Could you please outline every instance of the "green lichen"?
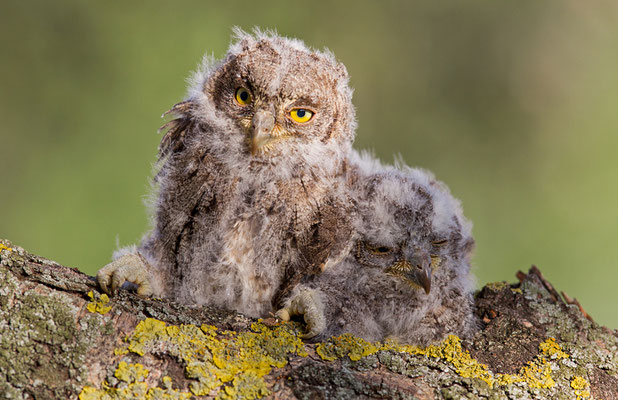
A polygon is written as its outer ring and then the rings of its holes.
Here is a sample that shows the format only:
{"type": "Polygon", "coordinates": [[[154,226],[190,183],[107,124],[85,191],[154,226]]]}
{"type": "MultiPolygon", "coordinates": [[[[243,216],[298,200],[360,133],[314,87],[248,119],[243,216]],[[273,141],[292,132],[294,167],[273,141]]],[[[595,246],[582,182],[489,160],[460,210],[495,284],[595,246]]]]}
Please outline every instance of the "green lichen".
{"type": "Polygon", "coordinates": [[[91,302],[87,304],[87,310],[92,313],[105,314],[111,311],[112,307],[107,305],[110,300],[107,294],[101,294],[100,298],[96,299],[93,291],[89,291],[88,296],[91,300],[91,302]]]}
{"type": "Polygon", "coordinates": [[[75,323],[74,316],[78,310],[74,308],[69,297],[61,294],[49,294],[36,288],[20,289],[18,282],[12,273],[4,267],[0,267],[0,322],[0,365],[0,392],[8,398],[22,398],[24,388],[28,387],[34,398],[69,398],[78,391],[72,382],[85,378],[86,367],[84,366],[90,340],[90,333],[83,330],[75,323]]]}
{"type": "MultiPolygon", "coordinates": [[[[298,330],[291,324],[283,324],[270,328],[259,322],[252,324],[250,332],[221,331],[213,326],[205,324],[199,327],[195,325],[170,325],[155,319],[149,318],[140,322],[126,341],[126,349],[116,349],[115,354],[131,352],[141,356],[164,348],[168,353],[182,360],[185,365],[185,376],[193,381],[189,385],[190,393],[181,393],[185,395],[205,395],[216,393],[219,398],[231,399],[236,398],[251,399],[263,397],[269,393],[263,377],[271,372],[272,368],[281,368],[287,364],[289,356],[293,354],[303,356],[307,355],[302,341],[298,336],[298,330]]],[[[85,396],[124,395],[115,388],[107,388],[105,386],[101,389],[85,388],[84,399],[93,398],[105,399],[107,397],[87,397],[85,396]]],[[[151,388],[136,381],[134,389],[147,396],[151,388]]],[[[125,377],[128,364],[120,364],[115,374],[116,378],[125,377]]]]}
{"type": "Polygon", "coordinates": [[[16,246],[12,245],[8,240],[0,239],[0,264],[5,266],[10,267],[17,265],[23,264],[26,254],[27,254],[23,248],[16,246]]]}

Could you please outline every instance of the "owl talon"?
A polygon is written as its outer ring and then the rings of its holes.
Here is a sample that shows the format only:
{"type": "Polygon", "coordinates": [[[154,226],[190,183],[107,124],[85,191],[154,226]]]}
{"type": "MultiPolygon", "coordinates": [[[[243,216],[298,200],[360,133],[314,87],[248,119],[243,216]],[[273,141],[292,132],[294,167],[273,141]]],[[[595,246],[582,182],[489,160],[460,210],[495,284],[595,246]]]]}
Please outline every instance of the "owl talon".
{"type": "Polygon", "coordinates": [[[145,296],[150,296],[154,294],[149,278],[148,270],[145,262],[139,254],[135,253],[131,253],[120,257],[102,268],[97,273],[97,280],[102,290],[106,293],[111,295],[116,293],[119,288],[127,281],[138,285],[137,294],[145,296]]]}
{"type": "Polygon", "coordinates": [[[303,315],[305,323],[307,324],[307,331],[299,336],[304,339],[310,339],[324,332],[326,328],[326,322],[322,303],[319,297],[319,292],[311,289],[307,289],[302,291],[291,300],[289,305],[280,310],[276,313],[277,317],[285,321],[289,320],[291,316],[299,315],[303,315]]]}
{"type": "Polygon", "coordinates": [[[282,308],[276,312],[275,317],[280,320],[286,322],[290,320],[290,315],[288,309],[284,308],[282,308]]]}

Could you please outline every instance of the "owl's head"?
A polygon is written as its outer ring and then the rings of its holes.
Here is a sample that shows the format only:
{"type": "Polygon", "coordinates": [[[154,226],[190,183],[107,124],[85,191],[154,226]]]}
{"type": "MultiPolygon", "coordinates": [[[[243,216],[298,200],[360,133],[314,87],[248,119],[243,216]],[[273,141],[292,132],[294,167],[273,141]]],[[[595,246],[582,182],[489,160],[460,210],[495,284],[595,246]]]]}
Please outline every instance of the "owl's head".
{"type": "Polygon", "coordinates": [[[213,146],[227,152],[236,152],[247,160],[273,162],[282,158],[298,160],[311,164],[318,164],[335,155],[337,159],[342,159],[341,152],[350,150],[355,128],[355,113],[351,101],[352,91],[348,85],[348,77],[345,67],[336,61],[330,53],[310,50],[300,41],[281,37],[273,33],[257,31],[252,35],[236,29],[236,37],[224,59],[216,64],[206,59],[201,70],[195,74],[190,90],[189,100],[193,105],[190,111],[193,118],[214,132],[208,139],[213,141],[213,146]]]}
{"type": "Polygon", "coordinates": [[[459,202],[452,197],[445,186],[434,179],[432,175],[426,171],[399,166],[399,168],[389,167],[380,167],[381,171],[376,173],[364,172],[356,184],[360,193],[358,197],[358,214],[355,227],[357,238],[353,252],[358,264],[364,267],[376,268],[389,275],[429,294],[431,289],[433,277],[444,265],[449,258],[467,256],[473,244],[470,224],[463,216],[459,202]]]}

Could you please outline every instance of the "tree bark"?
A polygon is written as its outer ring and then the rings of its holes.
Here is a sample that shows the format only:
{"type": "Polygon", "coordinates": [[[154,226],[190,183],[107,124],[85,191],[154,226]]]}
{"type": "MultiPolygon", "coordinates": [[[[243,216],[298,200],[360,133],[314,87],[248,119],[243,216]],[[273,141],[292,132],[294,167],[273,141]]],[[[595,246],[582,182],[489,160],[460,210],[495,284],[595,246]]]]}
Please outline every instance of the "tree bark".
{"type": "Polygon", "coordinates": [[[165,300],[142,298],[126,290],[109,299],[98,291],[95,279],[78,271],[31,254],[5,240],[0,240],[0,396],[9,399],[48,399],[52,398],[111,399],[257,398],[294,399],[332,398],[461,399],[618,399],[618,333],[593,322],[576,301],[557,293],[534,265],[527,274],[518,272],[519,282],[510,284],[503,282],[488,284],[476,294],[477,313],[483,322],[483,328],[473,339],[462,342],[453,335],[440,344],[424,348],[387,343],[371,343],[346,335],[321,343],[304,343],[297,337],[303,328],[301,323],[278,324],[273,318],[258,322],[237,313],[204,306],[192,307],[165,300]]]}

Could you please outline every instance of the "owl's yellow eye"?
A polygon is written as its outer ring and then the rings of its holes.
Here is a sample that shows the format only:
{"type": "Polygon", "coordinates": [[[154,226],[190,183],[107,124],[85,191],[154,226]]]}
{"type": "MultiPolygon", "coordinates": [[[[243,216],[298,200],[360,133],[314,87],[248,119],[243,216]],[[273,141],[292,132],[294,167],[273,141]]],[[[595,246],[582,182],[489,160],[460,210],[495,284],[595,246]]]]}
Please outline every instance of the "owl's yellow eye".
{"type": "Polygon", "coordinates": [[[244,106],[249,104],[252,102],[252,98],[251,94],[247,89],[243,87],[239,87],[236,91],[235,98],[238,104],[244,106]]]}
{"type": "Polygon", "coordinates": [[[296,108],[291,110],[289,114],[291,119],[296,122],[300,123],[304,123],[310,121],[314,114],[312,111],[302,108],[296,108]]]}

